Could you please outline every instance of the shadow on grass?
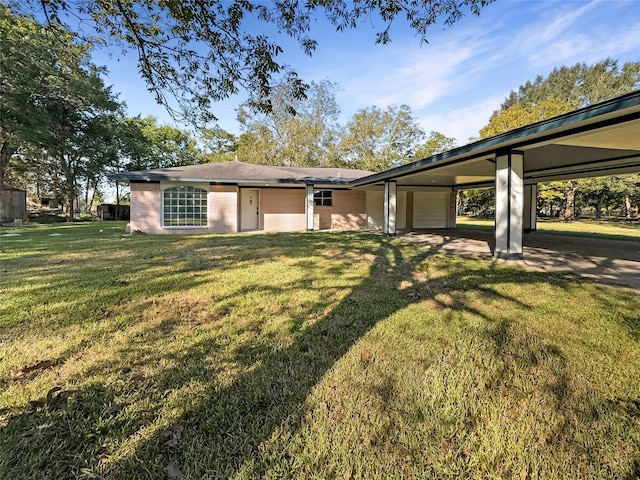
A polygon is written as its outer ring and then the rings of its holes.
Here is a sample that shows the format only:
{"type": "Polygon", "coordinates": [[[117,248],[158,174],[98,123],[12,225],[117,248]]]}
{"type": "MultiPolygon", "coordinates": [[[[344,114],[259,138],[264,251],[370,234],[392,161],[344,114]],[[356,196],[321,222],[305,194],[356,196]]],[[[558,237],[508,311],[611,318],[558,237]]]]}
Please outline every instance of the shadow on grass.
{"type": "MultiPolygon", "coordinates": [[[[470,312],[488,322],[484,333],[496,361],[508,358],[506,365],[493,371],[482,388],[509,387],[516,369],[532,372],[544,362],[552,373],[548,386],[556,401],[553,409],[562,411],[570,394],[563,354],[552,346],[532,343],[526,332],[515,332],[510,321],[488,316],[455,292],[474,289],[527,309],[526,303],[491,289],[493,284],[514,281],[533,284],[549,278],[540,274],[467,264],[452,265],[446,278],[415,280],[416,270],[434,251],[403,249],[398,242],[380,239],[370,245],[359,246],[358,253],[376,256],[367,274],[340,303],[332,304],[329,286],[319,302],[302,304],[300,317],[318,316],[309,326],[295,321],[292,342],[286,346],[268,342],[255,322],[237,327],[248,334],[248,340],[233,350],[233,363],[240,373],[224,378],[226,365],[212,363],[212,354],[226,346],[227,338],[206,336],[191,344],[168,351],[157,351],[153,341],[174,335],[183,326],[190,312],[157,322],[131,336],[116,357],[95,362],[93,370],[80,372],[78,378],[104,373],[114,382],[88,385],[75,392],[62,408],[14,414],[0,428],[0,472],[8,478],[160,478],[165,478],[174,465],[188,478],[228,478],[241,475],[260,477],[267,475],[259,459],[265,445],[278,430],[294,434],[301,427],[306,399],[319,381],[372,327],[413,303],[431,299],[441,308],[470,312]],[[166,431],[173,425],[180,425],[180,442],[168,446],[166,431]],[[163,363],[151,376],[143,370],[143,361],[163,363]],[[126,366],[126,358],[144,359],[140,364],[126,366]],[[449,294],[451,301],[440,300],[439,294],[449,294]],[[118,403],[126,393],[129,404],[118,403]],[[399,291],[400,283],[407,282],[409,287],[399,291]],[[135,405],[136,415],[126,415],[135,405]],[[29,464],[30,471],[19,470],[29,464]]],[[[299,258],[310,270],[309,282],[302,285],[288,284],[285,288],[309,288],[316,273],[305,258],[311,250],[340,249],[345,239],[335,240],[328,236],[251,236],[251,250],[226,257],[183,257],[176,251],[173,260],[186,259],[184,267],[206,272],[202,265],[209,262],[217,268],[228,268],[241,262],[259,261],[260,252],[269,251],[272,258],[299,258]]],[[[185,283],[174,284],[166,279],[154,284],[152,291],[128,284],[128,294],[122,297],[105,293],[104,301],[139,300],[153,294],[179,292],[185,283]]],[[[256,284],[249,289],[236,291],[214,301],[227,304],[221,316],[233,310],[236,297],[258,292],[268,297],[280,292],[256,284]]],[[[338,267],[332,265],[324,275],[347,275],[358,258],[348,258],[338,267]]],[[[389,379],[377,390],[384,403],[394,395],[393,381],[389,379]]],[[[215,240],[215,247],[233,249],[249,237],[215,240]]],[[[192,240],[190,251],[211,248],[211,239],[192,240]]],[[[469,415],[468,430],[482,428],[469,415]]],[[[349,242],[365,241],[365,235],[353,235],[349,242]]],[[[207,279],[192,278],[189,287],[207,279]]],[[[122,326],[100,334],[113,333],[122,326]]],[[[195,334],[201,325],[193,324],[195,334]]]]}

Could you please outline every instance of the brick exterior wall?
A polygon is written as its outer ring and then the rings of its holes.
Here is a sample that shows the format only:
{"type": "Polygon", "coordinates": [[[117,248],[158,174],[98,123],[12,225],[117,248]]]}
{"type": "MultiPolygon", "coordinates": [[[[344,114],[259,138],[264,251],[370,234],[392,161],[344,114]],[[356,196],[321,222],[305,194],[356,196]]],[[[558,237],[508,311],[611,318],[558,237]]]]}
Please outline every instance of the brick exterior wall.
{"type": "Polygon", "coordinates": [[[304,188],[297,189],[289,188],[271,188],[269,189],[260,189],[260,229],[265,231],[276,232],[282,232],[301,231],[305,230],[305,200],[306,196],[304,188]]]}
{"type": "Polygon", "coordinates": [[[209,188],[208,214],[209,232],[214,233],[234,233],[238,231],[239,221],[239,190],[237,186],[221,185],[211,185],[209,188]]]}
{"type": "Polygon", "coordinates": [[[131,219],[130,223],[132,232],[139,231],[151,234],[183,234],[206,233],[232,233],[237,232],[238,220],[238,189],[234,186],[208,186],[208,227],[198,228],[163,228],[162,223],[162,186],[158,183],[131,183],[131,219]]]}
{"type": "MultiPolygon", "coordinates": [[[[209,185],[208,190],[208,228],[163,228],[162,223],[162,187],[160,183],[131,183],[131,230],[154,234],[233,233],[239,231],[240,219],[240,191],[238,187],[225,185],[209,185]]],[[[304,231],[306,227],[305,220],[305,206],[306,196],[304,188],[262,188],[260,192],[260,229],[267,231],[304,231]]],[[[315,229],[362,230],[367,226],[366,191],[333,190],[331,207],[314,207],[315,229]]]]}
{"type": "Polygon", "coordinates": [[[367,222],[366,203],[366,192],[360,190],[356,191],[350,190],[332,190],[332,207],[314,207],[314,213],[319,214],[319,229],[326,229],[353,230],[362,230],[366,229],[367,222]]]}
{"type": "MultiPolygon", "coordinates": [[[[306,229],[305,218],[305,208],[306,194],[304,189],[282,189],[271,188],[260,190],[260,229],[267,231],[302,231],[306,229]]],[[[331,229],[354,230],[366,228],[366,197],[364,191],[333,190],[331,207],[314,206],[315,229],[331,229]]]]}
{"type": "Polygon", "coordinates": [[[161,188],[159,183],[130,183],[130,201],[131,205],[130,212],[130,224],[132,232],[140,231],[146,233],[165,233],[161,226],[160,209],[161,211],[161,188]]]}

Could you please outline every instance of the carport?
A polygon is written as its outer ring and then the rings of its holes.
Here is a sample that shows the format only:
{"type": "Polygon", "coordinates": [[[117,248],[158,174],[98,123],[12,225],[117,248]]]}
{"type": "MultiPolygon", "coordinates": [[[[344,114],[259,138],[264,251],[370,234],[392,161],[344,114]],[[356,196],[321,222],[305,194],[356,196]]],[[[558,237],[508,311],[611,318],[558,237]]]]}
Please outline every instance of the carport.
{"type": "Polygon", "coordinates": [[[397,193],[399,189],[423,191],[448,189],[452,191],[495,186],[496,193],[494,257],[505,259],[523,259],[523,233],[536,230],[536,199],[537,183],[588,177],[640,172],[640,90],[518,129],[415,162],[350,182],[353,188],[384,187],[384,233],[395,236],[397,221],[397,193]]]}

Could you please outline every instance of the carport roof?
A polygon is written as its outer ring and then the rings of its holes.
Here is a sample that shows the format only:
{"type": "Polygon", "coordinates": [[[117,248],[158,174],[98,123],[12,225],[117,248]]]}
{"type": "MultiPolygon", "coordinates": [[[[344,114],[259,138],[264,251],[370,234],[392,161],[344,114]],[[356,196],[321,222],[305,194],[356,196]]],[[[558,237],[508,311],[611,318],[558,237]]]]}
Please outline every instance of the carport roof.
{"type": "Polygon", "coordinates": [[[352,181],[352,187],[366,187],[382,183],[389,180],[396,180],[399,187],[449,187],[457,189],[486,187],[495,185],[495,157],[513,150],[524,152],[524,175],[527,184],[584,177],[640,172],[640,91],[636,91],[562,115],[517,129],[408,164],[352,181]]]}

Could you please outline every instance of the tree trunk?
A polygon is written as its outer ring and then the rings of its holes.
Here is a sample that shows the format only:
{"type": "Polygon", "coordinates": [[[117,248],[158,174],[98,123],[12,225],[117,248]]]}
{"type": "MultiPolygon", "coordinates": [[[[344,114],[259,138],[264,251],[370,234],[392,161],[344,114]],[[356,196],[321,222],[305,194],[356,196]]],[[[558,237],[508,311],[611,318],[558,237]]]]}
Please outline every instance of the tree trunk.
{"type": "Polygon", "coordinates": [[[89,195],[90,181],[87,177],[86,181],[85,190],[85,202],[84,213],[90,213],[89,204],[89,195]]]}
{"type": "Polygon", "coordinates": [[[90,201],[87,206],[87,213],[91,213],[95,198],[97,187],[97,182],[93,185],[92,189],[92,193],[90,201]]]}
{"type": "Polygon", "coordinates": [[[605,198],[605,194],[604,193],[600,195],[596,209],[596,219],[600,219],[602,215],[602,207],[604,203],[605,198]]]}
{"type": "Polygon", "coordinates": [[[627,220],[631,219],[631,208],[632,208],[631,204],[631,200],[629,196],[627,194],[625,197],[625,204],[624,202],[625,208],[625,216],[627,220]]]}
{"type": "Polygon", "coordinates": [[[66,208],[67,212],[66,215],[69,222],[73,221],[75,217],[75,206],[76,194],[75,189],[76,183],[72,166],[70,161],[63,154],[60,162],[63,167],[64,177],[63,185],[65,190],[66,208]]]}
{"type": "Polygon", "coordinates": [[[568,186],[564,189],[565,197],[565,206],[564,211],[561,217],[563,221],[571,221],[575,220],[575,195],[578,188],[577,182],[572,181],[568,182],[568,186]]]}
{"type": "Polygon", "coordinates": [[[66,192],[67,214],[67,221],[70,222],[74,220],[75,214],[75,210],[74,206],[75,200],[75,196],[73,191],[73,187],[68,187],[68,191],[66,192]]]}

